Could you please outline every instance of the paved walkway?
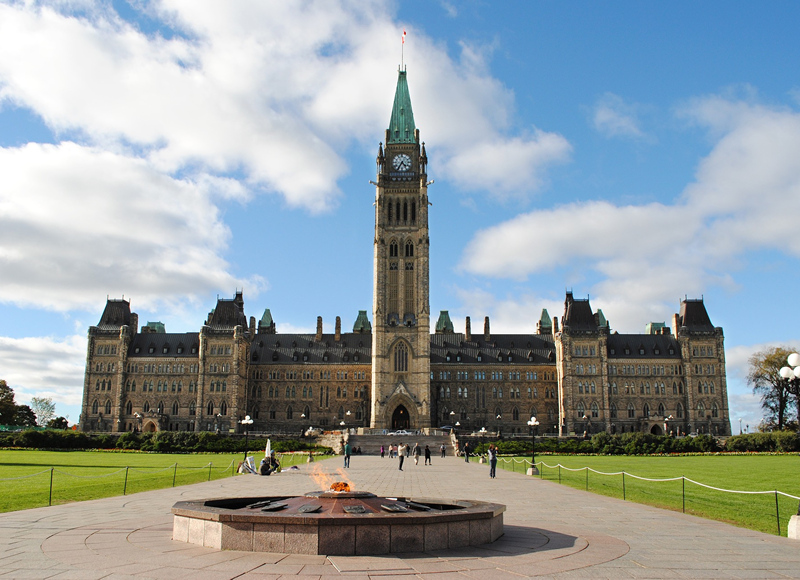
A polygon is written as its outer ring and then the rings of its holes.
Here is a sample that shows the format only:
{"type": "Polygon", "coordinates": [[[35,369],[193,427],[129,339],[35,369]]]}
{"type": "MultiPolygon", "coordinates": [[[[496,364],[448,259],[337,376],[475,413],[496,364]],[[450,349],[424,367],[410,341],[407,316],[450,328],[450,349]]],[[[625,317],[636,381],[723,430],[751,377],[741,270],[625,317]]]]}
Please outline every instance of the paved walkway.
{"type": "MultiPolygon", "coordinates": [[[[435,458],[432,467],[407,461],[403,472],[397,470],[397,460],[354,456],[347,474],[356,489],[371,491],[379,495],[470,498],[507,504],[504,537],[484,547],[397,556],[359,557],[304,556],[268,553],[221,552],[171,540],[171,506],[178,500],[231,496],[298,494],[317,489],[307,467],[269,477],[245,476],[115,498],[0,514],[0,578],[119,579],[247,579],[268,580],[299,575],[305,578],[334,578],[364,579],[391,576],[437,580],[465,579],[500,580],[534,576],[567,578],[800,578],[800,542],[698,518],[591,494],[546,481],[500,470],[496,479],[490,479],[485,465],[470,464],[453,457],[435,458]]],[[[312,464],[332,474],[342,465],[340,457],[312,464]]]]}

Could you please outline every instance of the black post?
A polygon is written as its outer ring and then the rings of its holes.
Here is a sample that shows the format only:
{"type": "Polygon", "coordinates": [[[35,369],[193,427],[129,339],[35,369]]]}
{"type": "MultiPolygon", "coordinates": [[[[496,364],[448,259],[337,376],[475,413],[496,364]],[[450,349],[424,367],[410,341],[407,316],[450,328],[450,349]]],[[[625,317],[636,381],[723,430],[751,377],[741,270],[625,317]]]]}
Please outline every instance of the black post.
{"type": "Polygon", "coordinates": [[[175,487],[176,482],[176,478],[177,470],[178,463],[176,462],[174,466],[174,471],[173,478],[172,487],[175,487]]]}
{"type": "Polygon", "coordinates": [[[685,513],[685,476],[682,476],[682,513],[685,513]]]}
{"type": "Polygon", "coordinates": [[[245,429],[245,447],[244,456],[244,460],[245,462],[247,457],[248,437],[248,430],[246,426],[245,429]]]}
{"type": "Polygon", "coordinates": [[[625,478],[625,473],[626,472],[622,471],[622,477],[623,497],[624,502],[626,499],[625,478]]]}
{"type": "Polygon", "coordinates": [[[48,506],[52,506],[52,498],[53,478],[53,473],[54,469],[55,468],[51,467],[50,474],[50,481],[49,498],[48,506]]]}
{"type": "Polygon", "coordinates": [[[777,535],[781,536],[781,530],[780,523],[779,510],[778,493],[776,489],[775,492],[775,499],[776,511],[777,531],[777,535]]]}
{"type": "Polygon", "coordinates": [[[128,473],[129,467],[126,466],[125,478],[124,482],[123,495],[126,495],[127,481],[128,477],[128,473]]]}
{"type": "Polygon", "coordinates": [[[208,480],[206,481],[210,481],[211,475],[211,473],[213,462],[209,462],[209,467],[208,480]]]}

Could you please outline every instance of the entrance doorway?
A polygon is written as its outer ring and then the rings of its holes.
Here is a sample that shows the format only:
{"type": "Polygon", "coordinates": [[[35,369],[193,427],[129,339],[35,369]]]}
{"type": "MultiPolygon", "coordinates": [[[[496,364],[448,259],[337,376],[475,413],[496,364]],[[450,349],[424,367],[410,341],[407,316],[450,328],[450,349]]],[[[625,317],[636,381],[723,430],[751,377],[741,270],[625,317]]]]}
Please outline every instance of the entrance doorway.
{"type": "Polygon", "coordinates": [[[393,413],[391,422],[392,430],[406,429],[410,428],[410,419],[409,414],[407,410],[403,405],[399,405],[393,413]]]}
{"type": "Polygon", "coordinates": [[[659,425],[653,425],[650,431],[651,434],[656,435],[662,435],[663,431],[659,425]]]}

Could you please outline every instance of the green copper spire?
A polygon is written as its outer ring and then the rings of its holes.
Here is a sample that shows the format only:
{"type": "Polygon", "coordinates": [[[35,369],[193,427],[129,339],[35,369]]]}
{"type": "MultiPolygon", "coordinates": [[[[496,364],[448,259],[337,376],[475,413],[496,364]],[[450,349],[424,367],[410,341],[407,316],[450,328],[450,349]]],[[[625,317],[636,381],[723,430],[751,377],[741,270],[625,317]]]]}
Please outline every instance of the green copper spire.
{"type": "Polygon", "coordinates": [[[387,144],[394,143],[415,143],[415,126],[406,76],[406,71],[400,70],[398,73],[398,78],[394,102],[387,137],[387,144]]]}

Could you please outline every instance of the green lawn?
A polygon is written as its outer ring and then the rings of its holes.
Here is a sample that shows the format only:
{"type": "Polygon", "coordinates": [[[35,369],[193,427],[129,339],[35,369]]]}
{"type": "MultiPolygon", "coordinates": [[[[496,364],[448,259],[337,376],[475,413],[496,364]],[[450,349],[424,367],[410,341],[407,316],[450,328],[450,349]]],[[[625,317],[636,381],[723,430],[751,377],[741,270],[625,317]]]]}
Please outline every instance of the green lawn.
{"type": "MultiPolygon", "coordinates": [[[[773,534],[778,534],[775,494],[738,494],[711,490],[683,480],[661,482],[643,481],[632,476],[652,479],[687,478],[703,484],[728,490],[747,491],[778,491],[800,497],[800,457],[796,454],[788,455],[727,455],[644,457],[636,456],[567,456],[551,455],[537,456],[537,464],[542,478],[592,492],[669,509],[685,512],[773,534]],[[602,475],[590,470],[606,473],[617,473],[617,475],[602,475]]],[[[780,534],[786,536],[789,517],[798,512],[798,501],[778,494],[778,514],[780,518],[780,534]]],[[[523,473],[528,467],[529,457],[501,457],[497,466],[523,473]]]]}
{"type": "MultiPolygon", "coordinates": [[[[0,450],[0,512],[12,511],[63,503],[109,497],[233,476],[244,454],[186,454],[124,453],[96,451],[70,451],[0,450]]],[[[282,468],[305,462],[308,454],[285,454],[280,456],[282,468]]],[[[250,452],[258,463],[261,452],[250,452]]]]}

